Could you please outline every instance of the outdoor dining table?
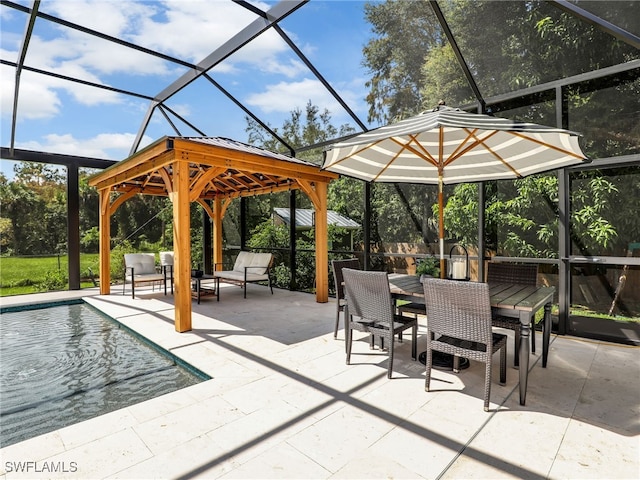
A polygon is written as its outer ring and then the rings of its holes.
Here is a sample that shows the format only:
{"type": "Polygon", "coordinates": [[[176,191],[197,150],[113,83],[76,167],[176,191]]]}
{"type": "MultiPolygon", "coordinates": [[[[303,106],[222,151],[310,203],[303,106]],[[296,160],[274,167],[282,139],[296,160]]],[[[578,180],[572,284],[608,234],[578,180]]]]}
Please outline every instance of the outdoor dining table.
{"type": "MultiPolygon", "coordinates": [[[[530,326],[536,314],[540,309],[544,307],[544,318],[542,367],[546,369],[551,329],[551,306],[555,291],[554,287],[523,285],[501,283],[499,284],[489,284],[491,309],[494,313],[520,319],[521,338],[518,355],[519,355],[519,384],[520,404],[525,406],[529,365],[530,343],[530,326]]],[[[389,274],[389,282],[392,295],[398,299],[409,300],[416,303],[424,301],[424,290],[419,278],[415,275],[397,274],[389,274]]]]}

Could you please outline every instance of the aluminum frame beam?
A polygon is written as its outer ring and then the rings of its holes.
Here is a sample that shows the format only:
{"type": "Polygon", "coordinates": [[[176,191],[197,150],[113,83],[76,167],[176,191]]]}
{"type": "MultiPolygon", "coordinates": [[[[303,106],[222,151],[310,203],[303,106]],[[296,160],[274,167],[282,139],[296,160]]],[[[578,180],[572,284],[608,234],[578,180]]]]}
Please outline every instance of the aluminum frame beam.
{"type": "Polygon", "coordinates": [[[306,3],[309,0],[283,0],[274,6],[262,17],[256,19],[209,55],[192,69],[181,76],[156,95],[154,99],[154,104],[150,105],[143,122],[136,136],[131,152],[135,152],[138,148],[145,130],[157,105],[164,102],[244,46],[306,3]]]}
{"type": "Polygon", "coordinates": [[[634,47],[640,50],[640,37],[629,32],[613,24],[590,12],[581,8],[574,3],[567,0],[547,0],[548,3],[576,17],[582,21],[592,24],[603,31],[613,36],[617,39],[634,47]]]}
{"type": "Polygon", "coordinates": [[[27,21],[23,38],[20,48],[16,67],[14,85],[14,95],[12,111],[12,118],[10,144],[10,150],[13,154],[15,143],[15,137],[17,121],[17,113],[19,97],[19,93],[21,74],[32,34],[35,23],[36,17],[40,4],[40,0],[34,0],[30,15],[27,21]]]}
{"type": "Polygon", "coordinates": [[[480,104],[481,113],[484,113],[486,103],[472,74],[466,62],[451,30],[436,0],[430,0],[430,4],[452,48],[460,66],[476,98],[480,104]]]}

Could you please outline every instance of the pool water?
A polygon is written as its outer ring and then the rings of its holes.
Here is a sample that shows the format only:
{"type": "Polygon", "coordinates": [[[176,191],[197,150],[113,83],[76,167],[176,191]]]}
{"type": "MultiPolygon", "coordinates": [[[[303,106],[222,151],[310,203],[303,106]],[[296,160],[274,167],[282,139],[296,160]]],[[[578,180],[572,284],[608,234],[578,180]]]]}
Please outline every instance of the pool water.
{"type": "Polygon", "coordinates": [[[162,395],[200,382],[206,378],[176,364],[175,359],[144,342],[85,303],[2,313],[0,327],[0,447],[5,446],[162,395]]]}

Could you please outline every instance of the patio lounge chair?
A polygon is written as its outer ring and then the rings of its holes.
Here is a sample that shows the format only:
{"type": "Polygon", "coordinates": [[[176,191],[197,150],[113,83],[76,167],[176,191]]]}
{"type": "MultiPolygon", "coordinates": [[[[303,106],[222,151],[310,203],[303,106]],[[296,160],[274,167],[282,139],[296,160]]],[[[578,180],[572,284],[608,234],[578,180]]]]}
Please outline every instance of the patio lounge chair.
{"type": "Polygon", "coordinates": [[[459,357],[464,357],[485,363],[484,411],[488,411],[490,398],[492,357],[495,352],[500,351],[500,384],[504,385],[506,381],[507,336],[492,332],[489,286],[485,283],[461,282],[431,278],[427,278],[422,282],[425,294],[427,320],[427,336],[426,373],[425,390],[429,392],[434,349],[454,356],[453,371],[459,373],[459,357]]]}
{"type": "MultiPolygon", "coordinates": [[[[246,283],[262,282],[267,281],[272,294],[273,290],[271,280],[271,269],[273,261],[273,255],[270,253],[256,253],[245,251],[241,251],[236,258],[234,265],[231,270],[216,270],[222,264],[217,264],[213,267],[216,269],[213,274],[217,282],[223,281],[241,286],[244,290],[244,298],[246,298],[246,283]]],[[[218,301],[219,299],[220,291],[219,284],[217,289],[218,301]]]]}
{"type": "Polygon", "coordinates": [[[166,294],[166,288],[165,275],[156,271],[155,260],[155,253],[132,253],[130,254],[124,254],[124,260],[125,266],[123,286],[123,294],[124,296],[126,284],[131,282],[131,287],[132,298],[135,298],[135,285],[140,284],[146,284],[150,283],[153,285],[157,283],[165,282],[165,296],[166,294]]]}

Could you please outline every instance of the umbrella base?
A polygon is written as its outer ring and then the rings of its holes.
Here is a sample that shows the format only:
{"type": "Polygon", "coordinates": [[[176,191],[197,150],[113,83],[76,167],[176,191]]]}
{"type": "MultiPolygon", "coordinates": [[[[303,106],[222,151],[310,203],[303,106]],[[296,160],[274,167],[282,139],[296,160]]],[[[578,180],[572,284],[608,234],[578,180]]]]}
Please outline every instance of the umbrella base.
{"type": "MultiPolygon", "coordinates": [[[[442,352],[437,351],[433,351],[432,368],[440,370],[450,371],[453,370],[453,355],[442,352]]],[[[469,360],[467,358],[461,357],[459,363],[459,369],[462,370],[468,368],[470,364],[469,360]]],[[[426,365],[426,350],[425,352],[420,353],[418,359],[423,365],[426,365]]]]}

